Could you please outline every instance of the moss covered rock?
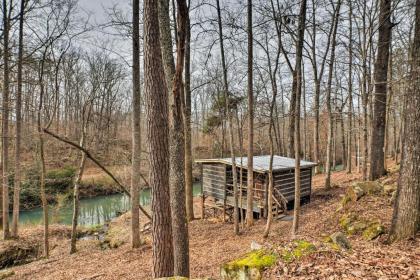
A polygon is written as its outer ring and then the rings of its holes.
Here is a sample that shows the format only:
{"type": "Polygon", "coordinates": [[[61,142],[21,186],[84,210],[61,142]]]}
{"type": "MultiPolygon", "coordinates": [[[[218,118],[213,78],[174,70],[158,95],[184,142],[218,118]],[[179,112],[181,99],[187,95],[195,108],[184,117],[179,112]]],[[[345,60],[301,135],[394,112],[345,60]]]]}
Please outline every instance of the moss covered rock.
{"type": "Polygon", "coordinates": [[[356,201],[360,199],[361,197],[365,195],[365,193],[362,188],[361,188],[358,186],[350,186],[347,190],[346,196],[348,196],[349,197],[351,201],[356,201]]]}
{"type": "Polygon", "coordinates": [[[380,193],[382,191],[382,187],[381,186],[378,182],[374,181],[367,181],[363,182],[357,182],[351,185],[347,190],[346,196],[348,196],[352,201],[356,201],[358,200],[362,197],[366,195],[371,195],[380,193]]]}
{"type": "Polygon", "coordinates": [[[331,243],[335,245],[335,248],[339,247],[340,248],[347,250],[351,248],[351,245],[347,238],[345,234],[341,232],[337,232],[331,235],[330,236],[331,243]]]}
{"type": "Polygon", "coordinates": [[[388,184],[383,186],[383,193],[386,195],[391,196],[393,192],[397,190],[397,184],[395,183],[393,184],[388,184]]]}
{"type": "Polygon", "coordinates": [[[312,253],[316,251],[316,247],[313,243],[303,240],[295,240],[288,248],[286,247],[282,252],[281,256],[284,262],[291,262],[293,261],[298,260],[304,256],[310,255],[312,253]]]}
{"type": "Polygon", "coordinates": [[[385,229],[383,225],[378,221],[371,223],[363,232],[363,237],[367,240],[372,240],[376,238],[382,234],[385,233],[385,229]]]}
{"type": "Polygon", "coordinates": [[[382,187],[380,183],[376,181],[368,181],[364,182],[358,183],[358,187],[359,186],[363,189],[365,193],[370,195],[377,194],[381,193],[382,189],[382,187]]]}
{"type": "Polygon", "coordinates": [[[338,212],[344,209],[352,200],[350,196],[346,194],[347,195],[344,195],[340,201],[338,208],[335,210],[338,212]]]}
{"type": "Polygon", "coordinates": [[[270,252],[263,250],[254,250],[247,254],[243,257],[239,259],[230,262],[222,266],[221,271],[221,278],[225,280],[258,280],[262,279],[261,273],[264,269],[269,267],[276,263],[277,257],[276,255],[270,252]]]}
{"type": "Polygon", "coordinates": [[[343,215],[342,215],[339,221],[339,226],[340,224],[341,228],[347,232],[348,229],[357,219],[356,215],[352,213],[347,213],[343,215]]]}
{"type": "Polygon", "coordinates": [[[363,232],[367,227],[367,224],[365,222],[361,221],[356,221],[353,223],[348,225],[346,229],[347,233],[351,235],[352,235],[363,232]]]}
{"type": "Polygon", "coordinates": [[[114,219],[109,223],[105,232],[104,239],[102,243],[102,247],[107,248],[107,247],[112,248],[117,248],[126,243],[129,242],[131,234],[130,231],[131,216],[131,212],[127,212],[118,217],[114,219]]]}

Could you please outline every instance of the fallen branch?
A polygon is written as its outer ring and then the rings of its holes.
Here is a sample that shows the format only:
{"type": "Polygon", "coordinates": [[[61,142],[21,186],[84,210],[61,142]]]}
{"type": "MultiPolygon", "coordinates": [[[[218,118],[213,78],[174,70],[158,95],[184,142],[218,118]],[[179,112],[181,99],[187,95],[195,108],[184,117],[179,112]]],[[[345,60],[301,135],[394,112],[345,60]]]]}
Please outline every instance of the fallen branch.
{"type": "MultiPolygon", "coordinates": [[[[88,150],[63,136],[58,135],[52,132],[45,128],[43,128],[43,132],[49,135],[58,140],[74,147],[80,150],[85,153],[87,157],[91,160],[111,178],[126,195],[131,196],[130,192],[128,190],[111,172],[96,159],[94,158],[88,150]]],[[[150,220],[151,220],[151,216],[148,214],[146,210],[139,205],[139,208],[142,213],[150,220]]],[[[147,180],[141,175],[144,181],[148,184],[147,180]]]]}

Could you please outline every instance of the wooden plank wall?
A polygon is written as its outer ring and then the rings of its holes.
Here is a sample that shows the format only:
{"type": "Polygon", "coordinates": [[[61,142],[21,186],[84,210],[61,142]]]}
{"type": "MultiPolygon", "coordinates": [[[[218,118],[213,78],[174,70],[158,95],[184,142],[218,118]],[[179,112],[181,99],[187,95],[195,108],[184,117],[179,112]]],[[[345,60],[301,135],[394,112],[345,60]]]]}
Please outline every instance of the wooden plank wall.
{"type": "MultiPolygon", "coordinates": [[[[274,187],[278,189],[281,192],[288,202],[294,200],[295,192],[295,181],[294,169],[290,170],[278,171],[273,174],[274,178],[274,187]]],[[[311,194],[311,179],[312,171],[310,167],[306,169],[301,169],[301,197],[308,196],[311,194]]]]}
{"type": "Polygon", "coordinates": [[[224,200],[226,195],[225,191],[226,181],[226,165],[218,163],[203,163],[202,169],[203,179],[202,177],[203,183],[203,192],[205,196],[210,196],[215,198],[224,200]]]}

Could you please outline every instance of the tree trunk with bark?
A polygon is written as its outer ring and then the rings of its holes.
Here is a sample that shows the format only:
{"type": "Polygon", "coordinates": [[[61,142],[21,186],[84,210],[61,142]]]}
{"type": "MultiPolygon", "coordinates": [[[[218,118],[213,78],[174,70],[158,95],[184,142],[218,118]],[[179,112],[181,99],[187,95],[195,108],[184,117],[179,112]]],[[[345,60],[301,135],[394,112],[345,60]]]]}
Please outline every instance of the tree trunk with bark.
{"type": "Polygon", "coordinates": [[[397,197],[394,210],[389,238],[390,241],[395,241],[407,238],[415,238],[416,234],[420,229],[420,142],[418,139],[418,133],[420,130],[420,33],[420,0],[416,0],[415,25],[415,31],[412,49],[411,80],[411,86],[406,94],[409,99],[405,104],[406,108],[404,114],[404,143],[403,147],[400,174],[397,191],[397,197]]]}
{"type": "Polygon", "coordinates": [[[171,202],[172,224],[174,259],[174,275],[178,276],[189,277],[189,248],[188,223],[186,214],[185,191],[185,181],[184,170],[185,166],[184,159],[185,155],[184,126],[184,120],[183,116],[184,110],[184,97],[183,72],[185,52],[186,25],[188,14],[188,8],[185,0],[177,0],[177,34],[176,39],[177,49],[175,74],[173,78],[172,91],[172,95],[170,107],[169,130],[170,135],[169,139],[170,151],[170,186],[171,202]]]}
{"type": "Polygon", "coordinates": [[[248,109],[248,139],[247,162],[247,200],[246,223],[247,227],[251,227],[253,224],[253,194],[254,188],[253,159],[254,153],[253,149],[254,135],[254,107],[253,84],[253,44],[252,21],[252,0],[247,0],[247,37],[248,63],[247,67],[248,73],[247,81],[248,109]]]}
{"type": "Polygon", "coordinates": [[[132,216],[131,221],[131,244],[132,248],[138,248],[141,244],[140,236],[139,211],[139,190],[141,182],[140,169],[141,171],[141,103],[140,80],[140,43],[139,26],[140,22],[139,19],[140,7],[139,0],[133,0],[133,30],[132,47],[133,63],[132,74],[133,78],[132,121],[132,154],[131,187],[131,212],[132,216]]]}
{"type": "Polygon", "coordinates": [[[192,221],[194,219],[193,190],[192,158],[192,152],[191,109],[191,91],[190,82],[191,78],[190,73],[190,68],[191,52],[190,48],[191,34],[191,28],[189,14],[187,14],[186,23],[186,30],[185,53],[185,62],[184,79],[185,84],[184,88],[185,102],[184,124],[185,148],[185,181],[186,203],[186,213],[188,221],[192,221]]]}
{"type": "Polygon", "coordinates": [[[3,234],[3,238],[6,239],[10,238],[9,221],[9,97],[10,93],[9,64],[9,26],[10,28],[9,17],[10,10],[11,8],[6,0],[3,0],[3,65],[3,87],[2,110],[2,206],[3,234]]]}
{"type": "Polygon", "coordinates": [[[150,170],[150,176],[149,183],[151,187],[152,229],[152,239],[153,277],[156,278],[173,276],[174,269],[172,236],[171,215],[169,188],[169,151],[168,94],[162,60],[161,47],[159,37],[158,6],[158,2],[151,0],[144,0],[144,88],[146,104],[147,128],[147,141],[149,154],[150,170]]]}
{"type": "Polygon", "coordinates": [[[45,188],[45,184],[46,168],[45,162],[44,139],[44,134],[42,125],[42,115],[44,99],[45,90],[44,77],[44,70],[46,59],[46,54],[48,49],[47,47],[44,51],[39,72],[39,81],[40,89],[39,102],[37,110],[37,121],[38,143],[39,147],[38,149],[39,157],[38,162],[40,169],[40,194],[42,205],[43,212],[44,234],[43,239],[44,255],[47,259],[49,256],[49,222],[48,211],[49,213],[48,204],[45,188]]]}
{"type": "MultiPolygon", "coordinates": [[[[79,211],[79,192],[80,184],[83,174],[87,156],[85,152],[81,151],[81,158],[79,167],[78,172],[76,178],[74,182],[73,197],[73,208],[72,227],[71,238],[70,255],[76,252],[77,231],[79,211]]],[[[85,120],[85,116],[82,126],[82,133],[79,146],[83,147],[85,146],[87,129],[88,120],[90,112],[88,112],[85,120]]],[[[92,105],[88,104],[89,108],[92,105]]]]}
{"type": "Polygon", "coordinates": [[[386,114],[387,86],[389,53],[391,42],[391,32],[392,26],[390,16],[391,18],[391,0],[381,0],[380,3],[379,26],[378,31],[379,34],[377,55],[375,64],[374,77],[375,88],[374,97],[374,103],[372,127],[372,134],[370,144],[370,172],[369,174],[370,180],[375,180],[384,175],[386,172],[384,165],[385,158],[384,153],[385,127],[386,123],[386,114]]]}
{"type": "Polygon", "coordinates": [[[25,0],[21,0],[19,19],[19,35],[18,58],[17,81],[16,106],[16,137],[15,160],[14,189],[13,200],[12,234],[13,237],[18,237],[19,212],[20,204],[21,173],[21,151],[22,109],[22,85],[23,51],[23,30],[25,7],[25,0]]]}
{"type": "Polygon", "coordinates": [[[352,42],[353,38],[352,34],[353,32],[353,13],[352,0],[348,0],[349,12],[349,43],[348,47],[349,57],[349,69],[348,86],[349,106],[348,121],[349,125],[348,129],[347,160],[347,173],[352,173],[352,139],[353,131],[352,133],[353,127],[353,93],[352,95],[353,87],[352,73],[353,55],[353,49],[352,51],[353,46],[352,42]]]}

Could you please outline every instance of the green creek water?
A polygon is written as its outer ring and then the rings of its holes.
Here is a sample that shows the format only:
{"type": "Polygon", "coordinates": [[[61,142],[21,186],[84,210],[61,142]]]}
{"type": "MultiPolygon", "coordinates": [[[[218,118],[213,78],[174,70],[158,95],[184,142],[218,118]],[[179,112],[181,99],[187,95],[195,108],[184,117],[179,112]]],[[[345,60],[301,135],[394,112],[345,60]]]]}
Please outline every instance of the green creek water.
{"type": "MultiPolygon", "coordinates": [[[[115,217],[120,213],[129,210],[130,206],[130,201],[129,197],[123,194],[115,194],[113,195],[99,196],[92,198],[81,199],[80,202],[79,225],[83,225],[87,226],[92,225],[102,224],[115,217]]],[[[71,224],[72,214],[72,203],[68,203],[67,205],[57,210],[53,207],[49,210],[51,222],[63,224],[71,224]]],[[[42,221],[42,207],[29,210],[22,210],[20,213],[20,223],[25,224],[40,224],[42,221]]],[[[143,206],[147,206],[151,202],[150,189],[144,189],[140,195],[140,204],[143,206]]],[[[194,183],[193,188],[193,193],[195,197],[201,193],[201,183],[194,183]]]]}

